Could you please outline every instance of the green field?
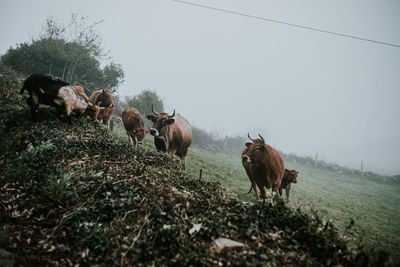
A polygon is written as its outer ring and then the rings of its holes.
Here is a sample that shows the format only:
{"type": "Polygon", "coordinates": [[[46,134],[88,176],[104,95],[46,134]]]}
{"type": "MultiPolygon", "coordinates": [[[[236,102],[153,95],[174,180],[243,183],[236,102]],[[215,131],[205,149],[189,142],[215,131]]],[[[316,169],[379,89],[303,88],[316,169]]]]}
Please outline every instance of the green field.
{"type": "MultiPolygon", "coordinates": [[[[352,241],[352,245],[363,245],[371,248],[384,249],[392,252],[396,259],[400,259],[400,253],[397,248],[400,244],[400,186],[382,183],[360,177],[351,176],[337,172],[329,171],[285,161],[285,168],[294,169],[299,171],[298,183],[292,186],[289,206],[307,211],[315,210],[328,220],[332,221],[339,231],[352,241]],[[354,226],[345,231],[352,218],[355,222],[354,226]]],[[[195,147],[190,147],[187,164],[188,172],[193,179],[198,179],[200,170],[203,169],[202,179],[209,181],[217,181],[234,191],[243,201],[255,201],[254,193],[246,194],[250,187],[250,183],[241,164],[240,157],[240,151],[210,151],[195,147]]],[[[128,139],[123,129],[117,127],[113,132],[120,141],[128,142],[128,139]]],[[[152,137],[147,135],[144,146],[153,147],[152,137]]]]}

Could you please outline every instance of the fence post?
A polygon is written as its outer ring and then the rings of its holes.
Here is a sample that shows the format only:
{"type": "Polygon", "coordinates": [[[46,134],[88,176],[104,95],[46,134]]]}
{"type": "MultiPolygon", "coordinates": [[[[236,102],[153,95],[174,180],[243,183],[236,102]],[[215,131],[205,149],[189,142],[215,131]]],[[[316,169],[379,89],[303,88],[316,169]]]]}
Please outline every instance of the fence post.
{"type": "Polygon", "coordinates": [[[314,165],[314,167],[317,167],[318,153],[318,151],[315,156],[314,165]]]}
{"type": "Polygon", "coordinates": [[[363,160],[361,160],[361,164],[360,173],[362,177],[363,175],[363,160]]]}

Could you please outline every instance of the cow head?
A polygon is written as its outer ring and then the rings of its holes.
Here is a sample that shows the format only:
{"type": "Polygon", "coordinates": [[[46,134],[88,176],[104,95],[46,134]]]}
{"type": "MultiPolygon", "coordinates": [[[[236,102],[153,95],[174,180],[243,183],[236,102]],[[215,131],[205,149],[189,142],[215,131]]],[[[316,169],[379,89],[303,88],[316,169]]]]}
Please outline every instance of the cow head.
{"type": "Polygon", "coordinates": [[[99,105],[95,105],[95,103],[91,100],[90,100],[87,105],[86,112],[93,120],[96,120],[100,112],[100,111],[105,109],[105,107],[100,107],[99,105]]]}
{"type": "Polygon", "coordinates": [[[172,125],[175,121],[174,117],[175,115],[175,109],[172,115],[168,115],[167,113],[162,112],[158,113],[154,111],[154,108],[152,104],[152,110],[155,115],[148,115],[147,117],[150,122],[153,123],[153,128],[150,129],[150,134],[154,136],[155,137],[161,137],[165,136],[168,130],[170,125],[172,125]]]}
{"type": "Polygon", "coordinates": [[[96,102],[98,106],[110,108],[114,107],[113,97],[111,91],[107,89],[102,89],[100,94],[99,95],[96,100],[96,102]]]}
{"type": "Polygon", "coordinates": [[[139,127],[140,128],[133,129],[132,132],[135,139],[136,143],[141,144],[143,143],[143,140],[145,136],[148,132],[148,131],[143,128],[139,127]]]}
{"type": "Polygon", "coordinates": [[[248,133],[248,138],[253,142],[246,143],[247,148],[243,151],[242,158],[243,163],[247,163],[249,164],[256,165],[265,161],[268,155],[267,154],[266,146],[264,138],[260,135],[259,134],[260,139],[252,139],[248,133]]]}
{"type": "Polygon", "coordinates": [[[152,124],[153,122],[153,127],[149,130],[150,134],[154,136],[156,141],[156,146],[161,148],[161,150],[168,150],[168,144],[169,140],[168,136],[170,131],[170,127],[175,121],[174,117],[175,115],[175,109],[172,115],[162,112],[158,113],[154,111],[154,107],[152,104],[152,110],[154,114],[155,115],[148,115],[147,118],[152,124]]]}
{"type": "Polygon", "coordinates": [[[292,183],[297,183],[297,177],[299,172],[296,170],[291,170],[285,169],[285,172],[284,177],[286,177],[289,182],[292,183]]]}

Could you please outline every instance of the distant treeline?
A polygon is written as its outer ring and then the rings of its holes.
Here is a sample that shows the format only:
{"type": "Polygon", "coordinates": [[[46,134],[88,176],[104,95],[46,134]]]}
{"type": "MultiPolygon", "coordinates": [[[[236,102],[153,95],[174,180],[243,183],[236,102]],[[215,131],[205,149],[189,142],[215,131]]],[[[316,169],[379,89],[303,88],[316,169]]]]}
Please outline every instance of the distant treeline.
{"type": "MultiPolygon", "coordinates": [[[[369,179],[385,183],[396,184],[400,184],[400,175],[386,176],[367,171],[361,174],[360,170],[353,169],[326,162],[322,160],[316,160],[307,156],[300,156],[292,154],[287,154],[280,151],[280,153],[284,161],[301,164],[320,169],[328,170],[353,176],[361,176],[366,179],[369,179]]],[[[227,136],[224,138],[219,138],[214,135],[196,127],[192,127],[193,135],[193,145],[212,151],[225,150],[238,150],[238,154],[245,147],[245,143],[248,142],[247,138],[240,136],[231,137],[227,136]]]]}
{"type": "MultiPolygon", "coordinates": [[[[296,163],[313,167],[323,169],[354,176],[361,176],[360,170],[344,167],[333,163],[329,163],[322,160],[314,160],[313,158],[305,156],[299,156],[292,154],[287,154],[280,152],[281,155],[285,161],[296,163]]],[[[400,175],[388,176],[381,175],[373,172],[366,171],[362,173],[362,177],[368,179],[375,180],[381,182],[393,184],[400,184],[400,175]]]]}

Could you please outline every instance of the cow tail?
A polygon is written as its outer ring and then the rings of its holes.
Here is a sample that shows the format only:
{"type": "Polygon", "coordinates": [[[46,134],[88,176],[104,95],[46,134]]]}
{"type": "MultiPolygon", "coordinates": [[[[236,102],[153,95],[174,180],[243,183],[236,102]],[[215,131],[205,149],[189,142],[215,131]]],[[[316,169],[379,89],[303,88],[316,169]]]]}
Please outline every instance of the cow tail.
{"type": "Polygon", "coordinates": [[[251,188],[250,189],[247,193],[248,194],[252,191],[253,187],[253,184],[251,184],[251,188]]]}

